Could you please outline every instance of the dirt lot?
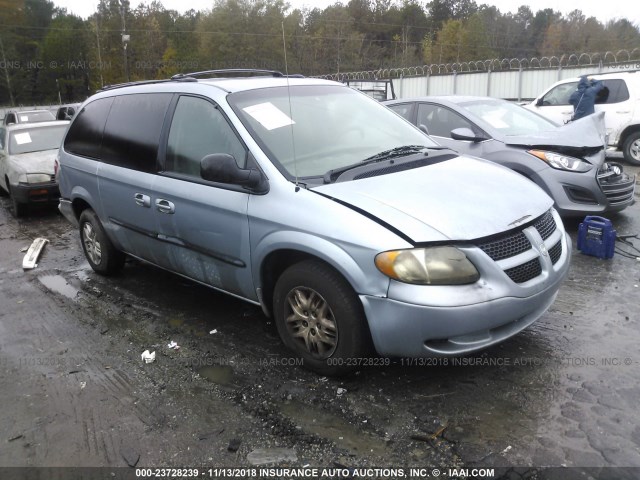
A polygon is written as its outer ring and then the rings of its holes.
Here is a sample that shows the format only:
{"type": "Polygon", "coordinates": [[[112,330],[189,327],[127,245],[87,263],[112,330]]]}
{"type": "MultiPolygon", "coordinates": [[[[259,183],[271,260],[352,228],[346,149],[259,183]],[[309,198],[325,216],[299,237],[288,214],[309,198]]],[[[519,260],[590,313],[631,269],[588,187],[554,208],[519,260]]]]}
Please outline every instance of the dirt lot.
{"type": "MultiPolygon", "coordinates": [[[[592,478],[640,478],[640,317],[640,261],[617,255],[609,262],[575,252],[571,272],[551,310],[532,327],[507,342],[480,355],[455,361],[394,359],[383,365],[362,369],[348,379],[322,378],[295,365],[260,309],[146,265],[129,260],[121,276],[105,279],[94,274],[84,259],[76,231],[54,210],[35,211],[22,220],[11,217],[8,199],[2,197],[0,208],[0,406],[0,467],[249,467],[265,465],[350,469],[358,467],[414,467],[447,469],[495,467],[494,478],[568,478],[565,470],[536,473],[535,467],[591,467],[592,478]],[[23,272],[21,250],[39,236],[50,240],[35,270],[23,272]],[[156,351],[156,361],[145,365],[140,358],[144,350],[156,351]],[[600,467],[636,467],[609,471],[600,467]],[[167,347],[172,340],[181,347],[176,350],[167,347]]],[[[640,233],[640,206],[640,202],[611,218],[619,234],[640,233]]],[[[567,222],[575,247],[578,222],[567,222]]]]}

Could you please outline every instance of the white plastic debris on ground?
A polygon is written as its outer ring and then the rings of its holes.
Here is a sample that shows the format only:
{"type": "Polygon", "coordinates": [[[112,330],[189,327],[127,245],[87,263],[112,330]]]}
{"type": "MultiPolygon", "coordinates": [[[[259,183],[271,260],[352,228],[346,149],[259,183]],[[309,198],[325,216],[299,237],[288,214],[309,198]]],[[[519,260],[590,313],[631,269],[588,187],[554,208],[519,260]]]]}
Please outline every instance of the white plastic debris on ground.
{"type": "Polygon", "coordinates": [[[211,334],[215,334],[217,333],[217,329],[214,329],[209,332],[211,334]]]}
{"type": "Polygon", "coordinates": [[[178,344],[174,341],[172,341],[166,346],[170,349],[174,349],[176,350],[180,348],[178,344]]]}
{"type": "Polygon", "coordinates": [[[155,351],[151,353],[150,354],[149,350],[145,350],[141,355],[142,360],[146,363],[151,363],[155,361],[155,355],[156,357],[155,351]]]}
{"type": "Polygon", "coordinates": [[[340,396],[347,392],[347,390],[343,388],[338,388],[337,391],[337,395],[340,396]]]}
{"type": "Polygon", "coordinates": [[[31,269],[37,267],[37,262],[42,250],[47,243],[49,243],[49,240],[42,238],[36,238],[32,243],[23,259],[23,263],[22,266],[24,270],[31,269]]]}

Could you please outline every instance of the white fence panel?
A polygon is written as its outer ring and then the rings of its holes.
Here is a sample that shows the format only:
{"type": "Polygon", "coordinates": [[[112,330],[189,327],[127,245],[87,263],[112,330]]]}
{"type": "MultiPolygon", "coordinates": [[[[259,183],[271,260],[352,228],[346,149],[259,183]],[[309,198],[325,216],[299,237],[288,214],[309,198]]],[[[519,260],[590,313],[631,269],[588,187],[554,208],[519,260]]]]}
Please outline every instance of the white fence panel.
{"type": "Polygon", "coordinates": [[[487,72],[473,73],[460,73],[456,75],[456,85],[455,92],[449,92],[452,94],[454,93],[458,95],[487,95],[489,84],[489,75],[487,72]]]}

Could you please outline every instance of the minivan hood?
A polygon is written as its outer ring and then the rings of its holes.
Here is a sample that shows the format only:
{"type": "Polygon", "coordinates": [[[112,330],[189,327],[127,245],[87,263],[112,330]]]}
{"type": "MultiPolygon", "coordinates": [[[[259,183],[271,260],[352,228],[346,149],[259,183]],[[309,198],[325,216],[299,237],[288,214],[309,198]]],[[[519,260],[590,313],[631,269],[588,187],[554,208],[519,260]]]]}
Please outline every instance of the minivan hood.
{"type": "Polygon", "coordinates": [[[553,147],[581,149],[586,149],[599,148],[604,149],[606,144],[606,131],[604,119],[605,112],[598,112],[561,126],[555,129],[534,134],[504,136],[504,140],[507,145],[514,145],[532,147],[553,147]]]}
{"type": "Polygon", "coordinates": [[[388,224],[416,243],[452,240],[471,240],[500,233],[537,218],[553,205],[553,200],[533,182],[506,168],[484,160],[462,156],[451,160],[415,169],[363,179],[319,186],[311,189],[360,210],[388,224]]]}

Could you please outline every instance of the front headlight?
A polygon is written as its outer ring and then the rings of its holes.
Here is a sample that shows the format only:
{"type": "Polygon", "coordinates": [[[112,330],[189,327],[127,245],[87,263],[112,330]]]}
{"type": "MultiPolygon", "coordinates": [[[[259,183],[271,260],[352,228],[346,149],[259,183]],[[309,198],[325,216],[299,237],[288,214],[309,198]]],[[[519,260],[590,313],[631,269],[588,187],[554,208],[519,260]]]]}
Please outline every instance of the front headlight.
{"type": "Polygon", "coordinates": [[[48,174],[33,173],[29,174],[23,174],[19,175],[18,180],[19,183],[26,184],[44,183],[51,182],[53,178],[48,174]]]}
{"type": "Polygon", "coordinates": [[[574,157],[568,156],[553,152],[537,150],[530,150],[527,152],[546,162],[552,167],[557,169],[578,172],[588,172],[593,166],[593,165],[583,160],[574,157]]]}
{"type": "Polygon", "coordinates": [[[473,264],[469,261],[464,253],[455,247],[445,246],[441,247],[422,248],[384,252],[377,255],[375,259],[375,263],[378,269],[387,276],[405,283],[424,285],[457,285],[468,284],[476,282],[480,276],[473,264]]]}

